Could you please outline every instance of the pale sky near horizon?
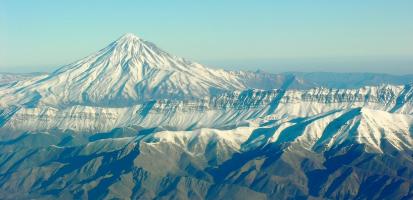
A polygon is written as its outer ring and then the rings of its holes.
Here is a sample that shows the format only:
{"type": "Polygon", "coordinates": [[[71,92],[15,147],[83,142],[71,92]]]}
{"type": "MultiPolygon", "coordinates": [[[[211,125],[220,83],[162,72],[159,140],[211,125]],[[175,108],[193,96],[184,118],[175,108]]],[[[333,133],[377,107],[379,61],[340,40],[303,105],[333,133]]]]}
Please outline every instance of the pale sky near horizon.
{"type": "Polygon", "coordinates": [[[154,43],[169,53],[208,65],[227,69],[262,70],[273,72],[298,71],[367,72],[402,74],[413,74],[413,1],[405,0],[355,0],[339,1],[317,0],[278,1],[270,0],[255,1],[215,0],[198,2],[189,0],[163,1],[159,0],[147,1],[71,0],[73,1],[21,0],[0,0],[0,72],[20,72],[49,71],[82,58],[104,47],[125,33],[129,32],[154,43]]]}

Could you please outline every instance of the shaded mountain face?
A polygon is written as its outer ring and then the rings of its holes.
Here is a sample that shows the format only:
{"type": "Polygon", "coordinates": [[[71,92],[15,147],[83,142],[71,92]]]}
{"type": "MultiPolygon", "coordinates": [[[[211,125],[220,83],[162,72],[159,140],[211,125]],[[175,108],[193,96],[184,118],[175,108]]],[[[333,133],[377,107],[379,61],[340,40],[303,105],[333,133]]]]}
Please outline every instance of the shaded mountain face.
{"type": "Polygon", "coordinates": [[[52,73],[25,77],[12,77],[0,85],[0,199],[247,199],[413,199],[413,93],[411,76],[398,76],[366,74],[302,73],[270,74],[259,72],[239,72],[211,69],[190,61],[169,54],[152,44],[132,34],[126,34],[97,53],[61,68],[52,73]]]}
{"type": "Polygon", "coordinates": [[[214,129],[199,129],[192,131],[165,131],[153,129],[147,130],[136,127],[120,128],[107,132],[94,135],[59,131],[27,133],[13,140],[3,141],[1,145],[0,168],[0,197],[23,198],[33,197],[40,198],[95,199],[233,199],[305,199],[309,198],[332,199],[410,199],[412,195],[413,163],[412,151],[413,143],[409,129],[413,123],[413,117],[409,115],[396,115],[381,111],[357,108],[347,110],[331,112],[305,119],[299,118],[283,122],[270,122],[224,130],[214,129]]]}

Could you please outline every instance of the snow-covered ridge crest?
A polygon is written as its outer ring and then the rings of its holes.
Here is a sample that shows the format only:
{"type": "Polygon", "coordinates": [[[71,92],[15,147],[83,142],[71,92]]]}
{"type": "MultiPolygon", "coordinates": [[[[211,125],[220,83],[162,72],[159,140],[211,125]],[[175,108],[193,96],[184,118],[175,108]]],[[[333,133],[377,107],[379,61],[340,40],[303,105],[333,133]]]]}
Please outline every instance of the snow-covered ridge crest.
{"type": "Polygon", "coordinates": [[[53,108],[49,106],[38,106],[34,108],[20,107],[9,107],[0,109],[0,116],[3,123],[2,128],[13,130],[44,130],[56,128],[90,132],[97,132],[110,130],[116,127],[120,127],[136,125],[147,128],[158,127],[165,127],[171,130],[184,130],[202,128],[214,128],[231,127],[258,119],[274,120],[289,119],[297,117],[305,118],[337,110],[342,110],[360,107],[392,113],[401,113],[409,115],[413,115],[413,101],[410,86],[394,86],[384,85],[376,87],[366,87],[358,89],[330,89],[322,88],[307,90],[259,90],[255,89],[231,92],[198,100],[155,100],[127,107],[103,107],[76,105],[64,108],[53,108]]]}

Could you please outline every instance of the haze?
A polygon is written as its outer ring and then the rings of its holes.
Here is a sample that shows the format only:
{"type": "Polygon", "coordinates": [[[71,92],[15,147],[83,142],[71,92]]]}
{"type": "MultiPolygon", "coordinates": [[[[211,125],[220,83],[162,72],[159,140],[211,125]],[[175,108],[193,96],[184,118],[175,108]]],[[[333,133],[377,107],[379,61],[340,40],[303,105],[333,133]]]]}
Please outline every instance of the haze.
{"type": "Polygon", "coordinates": [[[211,1],[199,3],[181,0],[172,2],[162,1],[77,1],[63,2],[41,1],[14,1],[0,1],[0,72],[18,72],[51,71],[60,66],[82,58],[102,48],[126,32],[132,32],[147,40],[155,43],[172,54],[184,57],[210,66],[231,69],[255,70],[259,69],[271,72],[300,71],[369,72],[400,74],[412,74],[413,58],[413,1],[390,1],[372,0],[360,1],[352,0],[343,2],[333,1],[302,1],[298,2],[252,1],[248,2],[232,1],[211,1]]]}

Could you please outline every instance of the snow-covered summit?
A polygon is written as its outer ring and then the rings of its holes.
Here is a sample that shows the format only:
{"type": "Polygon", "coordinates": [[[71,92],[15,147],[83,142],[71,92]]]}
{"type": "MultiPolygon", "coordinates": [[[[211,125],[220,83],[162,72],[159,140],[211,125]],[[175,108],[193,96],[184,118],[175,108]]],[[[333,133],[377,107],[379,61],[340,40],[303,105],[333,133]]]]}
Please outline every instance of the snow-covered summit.
{"type": "Polygon", "coordinates": [[[129,39],[136,40],[140,40],[140,37],[132,33],[126,33],[119,39],[129,39]]]}
{"type": "Polygon", "coordinates": [[[183,60],[182,58],[178,58],[171,55],[161,49],[151,42],[146,41],[131,33],[127,33],[96,53],[89,56],[79,61],[63,67],[57,70],[57,73],[65,72],[71,68],[81,68],[77,64],[82,63],[82,67],[102,67],[98,64],[106,64],[105,68],[115,68],[121,65],[122,67],[143,68],[145,64],[150,67],[170,69],[184,63],[175,63],[183,60]]]}
{"type": "MultiPolygon", "coordinates": [[[[200,64],[169,54],[154,44],[128,32],[104,48],[82,59],[62,67],[50,74],[22,80],[17,83],[0,85],[0,107],[17,106],[30,107],[47,106],[58,108],[66,108],[76,105],[98,107],[126,107],[154,100],[168,99],[173,100],[197,100],[229,92],[252,89],[263,89],[268,90],[275,89],[306,88],[338,84],[328,84],[316,78],[321,75],[312,75],[309,78],[299,74],[273,74],[239,71],[239,72],[208,68],[200,64]]],[[[326,74],[321,76],[325,78],[326,74]]]]}
{"type": "Polygon", "coordinates": [[[173,56],[159,48],[155,45],[132,34],[126,34],[96,53],[78,61],[62,67],[43,79],[31,84],[20,83],[19,85],[4,89],[0,93],[0,101],[8,102],[12,105],[30,105],[35,106],[39,104],[57,107],[63,107],[73,105],[108,106],[112,107],[127,106],[154,99],[195,99],[226,91],[243,89],[248,88],[238,75],[227,71],[210,69],[199,64],[179,57],[173,56]]]}

